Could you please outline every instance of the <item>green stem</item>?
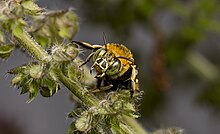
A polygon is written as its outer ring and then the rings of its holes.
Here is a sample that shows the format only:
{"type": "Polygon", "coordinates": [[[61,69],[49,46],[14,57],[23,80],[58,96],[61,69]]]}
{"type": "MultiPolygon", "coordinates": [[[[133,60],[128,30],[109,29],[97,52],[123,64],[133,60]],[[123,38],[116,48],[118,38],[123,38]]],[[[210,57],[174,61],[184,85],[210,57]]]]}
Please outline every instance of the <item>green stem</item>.
{"type": "Polygon", "coordinates": [[[123,116],[124,122],[125,120],[127,124],[132,127],[137,134],[148,134],[148,133],[142,126],[139,122],[136,121],[138,120],[125,116],[123,116]]]}
{"type": "Polygon", "coordinates": [[[15,36],[21,43],[22,47],[23,47],[30,52],[31,55],[38,60],[44,62],[49,62],[51,60],[51,56],[34,40],[21,26],[15,26],[17,27],[13,28],[12,32],[15,36]]]}
{"type": "Polygon", "coordinates": [[[56,69],[55,71],[59,80],[65,85],[68,89],[69,90],[84,103],[87,105],[92,106],[97,106],[99,105],[99,101],[94,95],[89,93],[88,90],[87,90],[83,88],[82,87],[79,83],[69,79],[69,78],[64,75],[60,69],[56,69]]]}

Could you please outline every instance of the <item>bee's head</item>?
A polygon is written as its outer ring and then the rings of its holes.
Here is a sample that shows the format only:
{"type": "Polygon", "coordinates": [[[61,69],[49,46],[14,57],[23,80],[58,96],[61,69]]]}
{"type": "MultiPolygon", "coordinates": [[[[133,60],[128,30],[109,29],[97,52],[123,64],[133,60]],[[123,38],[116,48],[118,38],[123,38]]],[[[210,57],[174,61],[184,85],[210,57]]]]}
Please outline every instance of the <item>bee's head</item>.
{"type": "Polygon", "coordinates": [[[113,54],[108,52],[106,49],[100,49],[96,51],[93,57],[94,64],[93,65],[93,66],[96,70],[98,74],[99,74],[101,75],[96,77],[103,77],[105,74],[111,76],[109,75],[114,75],[118,73],[120,71],[121,65],[120,60],[116,59],[113,54]]]}

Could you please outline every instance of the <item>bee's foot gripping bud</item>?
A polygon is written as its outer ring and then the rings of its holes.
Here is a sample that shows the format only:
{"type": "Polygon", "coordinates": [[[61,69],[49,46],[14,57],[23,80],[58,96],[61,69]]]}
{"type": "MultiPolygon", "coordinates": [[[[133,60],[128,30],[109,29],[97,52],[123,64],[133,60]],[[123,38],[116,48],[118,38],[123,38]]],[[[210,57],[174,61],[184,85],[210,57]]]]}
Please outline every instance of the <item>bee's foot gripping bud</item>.
{"type": "Polygon", "coordinates": [[[134,93],[134,90],[131,89],[130,92],[130,98],[132,98],[134,93]]]}

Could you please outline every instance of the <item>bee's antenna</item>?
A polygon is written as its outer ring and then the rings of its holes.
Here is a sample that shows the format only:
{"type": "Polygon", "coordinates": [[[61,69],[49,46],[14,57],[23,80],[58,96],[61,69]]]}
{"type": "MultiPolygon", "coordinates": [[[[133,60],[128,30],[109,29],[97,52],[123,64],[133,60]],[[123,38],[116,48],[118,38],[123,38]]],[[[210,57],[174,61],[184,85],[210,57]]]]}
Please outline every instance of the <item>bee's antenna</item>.
{"type": "Polygon", "coordinates": [[[105,44],[105,49],[107,53],[107,44],[105,44]]]}
{"type": "Polygon", "coordinates": [[[134,61],[134,59],[130,59],[125,57],[119,57],[121,56],[117,57],[118,58],[124,59],[129,61],[133,63],[134,64],[135,64],[134,61]]]}
{"type": "Polygon", "coordinates": [[[103,31],[103,39],[105,45],[107,43],[105,33],[103,31]]]}
{"type": "Polygon", "coordinates": [[[107,43],[105,33],[103,31],[103,36],[104,46],[107,53],[107,43]]]}

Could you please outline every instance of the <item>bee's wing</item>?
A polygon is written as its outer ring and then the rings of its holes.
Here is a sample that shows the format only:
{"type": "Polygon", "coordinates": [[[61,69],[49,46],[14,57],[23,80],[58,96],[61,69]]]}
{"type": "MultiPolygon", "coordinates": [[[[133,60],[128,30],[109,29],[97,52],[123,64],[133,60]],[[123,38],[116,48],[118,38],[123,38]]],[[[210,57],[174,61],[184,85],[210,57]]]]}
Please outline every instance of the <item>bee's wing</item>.
{"type": "Polygon", "coordinates": [[[74,43],[81,46],[86,48],[89,49],[98,49],[103,47],[104,46],[98,45],[93,45],[85,42],[73,41],[72,42],[74,43]]]}

